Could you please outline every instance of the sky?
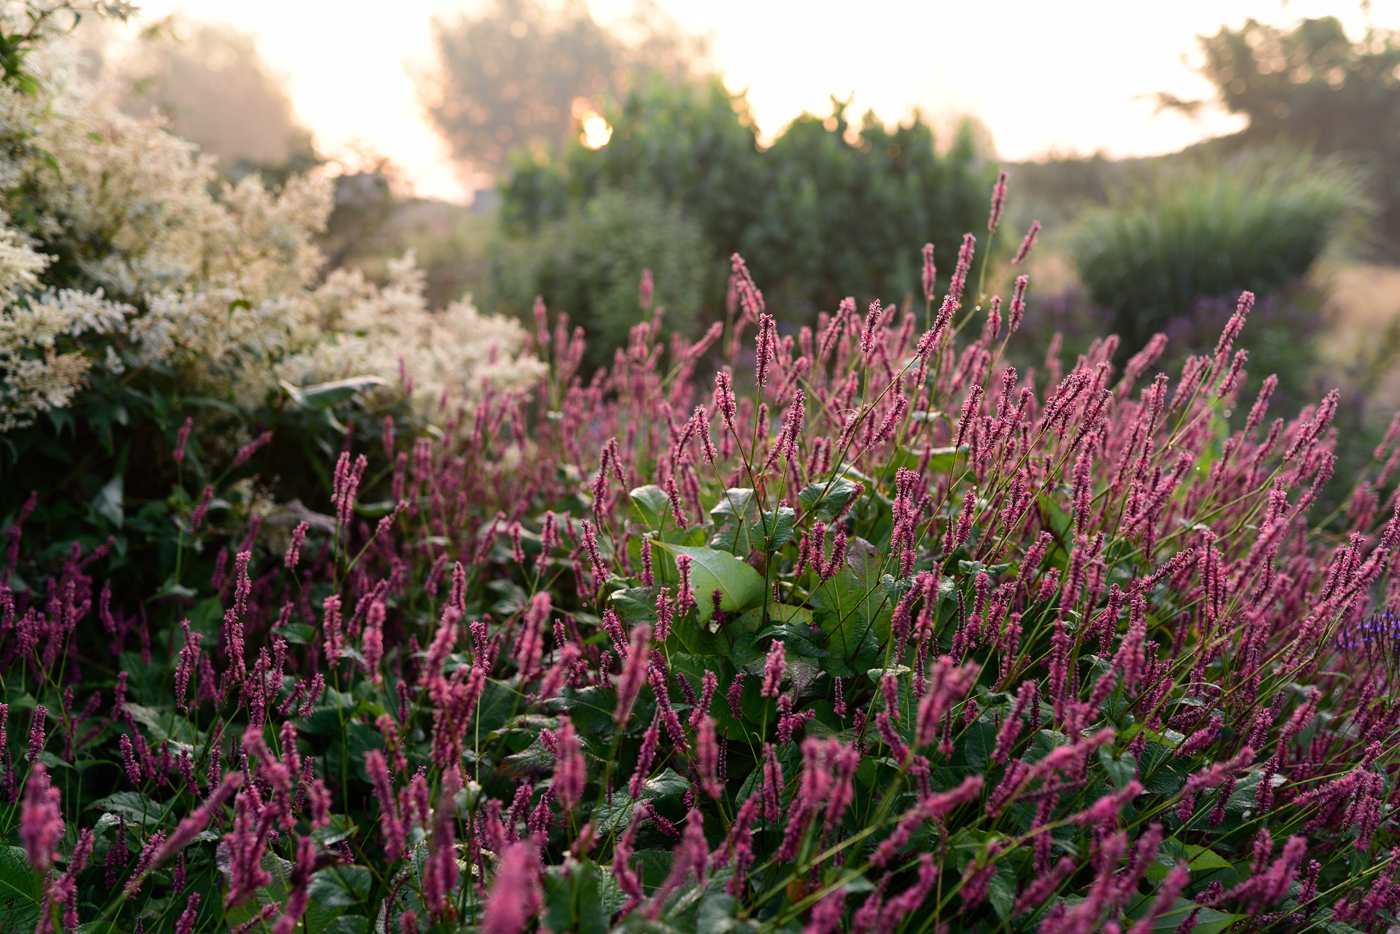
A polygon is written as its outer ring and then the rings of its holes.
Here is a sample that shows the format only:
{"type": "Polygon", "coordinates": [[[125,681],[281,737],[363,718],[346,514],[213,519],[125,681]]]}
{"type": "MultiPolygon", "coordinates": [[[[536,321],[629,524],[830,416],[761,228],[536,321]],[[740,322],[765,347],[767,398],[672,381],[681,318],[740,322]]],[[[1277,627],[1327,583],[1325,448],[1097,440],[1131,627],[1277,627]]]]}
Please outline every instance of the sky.
{"type": "MultiPolygon", "coordinates": [[[[945,126],[961,114],[974,114],[990,129],[998,157],[1013,161],[1059,154],[1147,155],[1173,151],[1202,139],[1240,129],[1244,120],[1213,107],[1192,119],[1177,113],[1155,113],[1155,94],[1161,90],[1186,99],[1210,98],[1213,88],[1194,68],[1200,58],[1195,36],[1254,19],[1282,26],[1308,16],[1336,15],[1357,39],[1369,24],[1400,29],[1400,0],[1374,0],[1366,7],[1354,0],[1174,0],[1165,3],[1142,0],[923,0],[805,0],[659,0],[659,5],[691,33],[709,37],[712,62],[732,91],[746,90],[762,134],[771,137],[802,110],[829,113],[829,97],[854,95],[857,114],[871,107],[887,123],[903,118],[916,106],[945,126]]],[[[431,16],[477,6],[466,0],[142,0],[143,16],[152,19],[178,10],[197,19],[228,23],[257,37],[260,50],[275,72],[284,78],[299,119],[312,131],[318,150],[352,166],[362,153],[390,157],[415,195],[470,202],[475,182],[455,168],[416,100],[412,73],[431,66],[431,16]]],[[[618,19],[630,10],[630,0],[588,0],[600,23],[618,19]]]]}

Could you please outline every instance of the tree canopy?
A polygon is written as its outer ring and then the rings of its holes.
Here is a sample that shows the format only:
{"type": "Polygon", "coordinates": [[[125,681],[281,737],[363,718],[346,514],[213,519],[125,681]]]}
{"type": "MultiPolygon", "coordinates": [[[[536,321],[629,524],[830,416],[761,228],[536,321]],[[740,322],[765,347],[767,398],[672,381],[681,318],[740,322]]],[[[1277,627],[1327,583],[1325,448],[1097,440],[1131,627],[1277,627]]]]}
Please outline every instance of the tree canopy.
{"type": "Polygon", "coordinates": [[[596,22],[582,0],[569,0],[558,10],[534,0],[495,0],[480,13],[435,17],[432,24],[436,67],[419,75],[419,93],[427,111],[457,158],[484,172],[500,169],[513,149],[536,150],[560,145],[574,133],[584,110],[600,111],[605,99],[618,96],[627,85],[629,71],[639,68],[681,72],[702,53],[702,45],[684,37],[653,3],[639,3],[630,19],[611,29],[596,22]]]}
{"type": "MultiPolygon", "coordinates": [[[[1357,42],[1349,38],[1338,18],[1303,19],[1290,31],[1249,19],[1239,29],[1222,28],[1213,36],[1199,38],[1206,57],[1202,71],[1218,88],[1221,102],[1232,113],[1247,115],[1250,125],[1235,138],[1237,144],[1255,146],[1283,141],[1313,149],[1320,154],[1349,154],[1372,170],[1380,212],[1379,231],[1391,253],[1400,247],[1400,33],[1372,28],[1357,42]]],[[[1199,108],[1201,101],[1183,101],[1163,95],[1163,105],[1189,111],[1199,108]]]]}

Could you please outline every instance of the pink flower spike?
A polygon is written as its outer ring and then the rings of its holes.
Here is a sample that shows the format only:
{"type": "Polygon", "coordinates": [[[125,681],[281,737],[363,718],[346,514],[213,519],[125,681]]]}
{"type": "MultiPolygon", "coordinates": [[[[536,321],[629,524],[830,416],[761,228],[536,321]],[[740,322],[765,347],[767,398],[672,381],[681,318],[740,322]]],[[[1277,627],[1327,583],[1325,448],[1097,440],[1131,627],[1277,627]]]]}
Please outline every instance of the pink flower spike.
{"type": "Polygon", "coordinates": [[[284,564],[287,569],[294,570],[299,562],[300,552],[309,528],[308,522],[303,521],[298,524],[293,531],[291,541],[284,557],[284,564]]]}
{"type": "Polygon", "coordinates": [[[42,878],[57,856],[56,850],[65,828],[60,808],[60,792],[53,787],[42,762],[34,762],[31,766],[20,814],[19,835],[27,860],[42,878]]]}
{"type": "Polygon", "coordinates": [[[586,764],[583,753],[571,721],[566,720],[560,730],[555,734],[556,742],[555,749],[556,763],[552,788],[557,799],[566,812],[574,810],[582,799],[586,781],[586,764]]]}
{"type": "Polygon", "coordinates": [[[760,696],[767,697],[776,697],[779,693],[779,687],[786,671],[785,652],[785,645],[782,641],[774,640],[767,656],[765,667],[765,677],[760,696]]]}
{"type": "Polygon", "coordinates": [[[245,463],[261,448],[271,442],[272,436],[271,431],[264,431],[253,441],[239,449],[234,458],[231,466],[236,467],[245,463]]]}
{"type": "Polygon", "coordinates": [[[179,431],[177,437],[177,441],[172,455],[175,461],[181,462],[185,459],[186,453],[186,445],[193,426],[193,421],[192,417],[187,417],[179,431]]]}
{"type": "Polygon", "coordinates": [[[1008,177],[1006,172],[1003,170],[999,172],[999,176],[992,195],[988,227],[989,232],[994,232],[999,224],[1004,208],[1006,197],[1006,182],[1008,177]]]}
{"type": "Polygon", "coordinates": [[[1011,265],[1018,265],[1027,258],[1035,244],[1041,228],[1039,220],[1033,222],[1021,244],[1017,252],[1011,261],[1011,265]]]}
{"type": "Polygon", "coordinates": [[[617,701],[614,718],[618,725],[624,724],[630,716],[632,707],[641,688],[646,679],[647,665],[647,650],[651,635],[650,627],[643,622],[633,630],[622,672],[617,681],[617,701]]]}
{"type": "Polygon", "coordinates": [[[932,303],[935,297],[936,279],[936,267],[934,263],[934,244],[926,243],[922,251],[923,265],[922,269],[921,282],[925,297],[927,302],[932,303]]]}
{"type": "Polygon", "coordinates": [[[539,911],[539,896],[536,882],[539,860],[532,842],[525,840],[511,844],[502,854],[485,906],[482,927],[483,934],[519,934],[539,911]]]}
{"type": "Polygon", "coordinates": [[[435,919],[445,917],[452,909],[451,897],[457,886],[459,875],[455,843],[455,827],[457,815],[455,796],[460,786],[455,771],[447,770],[434,811],[428,856],[422,873],[424,901],[435,919]]]}

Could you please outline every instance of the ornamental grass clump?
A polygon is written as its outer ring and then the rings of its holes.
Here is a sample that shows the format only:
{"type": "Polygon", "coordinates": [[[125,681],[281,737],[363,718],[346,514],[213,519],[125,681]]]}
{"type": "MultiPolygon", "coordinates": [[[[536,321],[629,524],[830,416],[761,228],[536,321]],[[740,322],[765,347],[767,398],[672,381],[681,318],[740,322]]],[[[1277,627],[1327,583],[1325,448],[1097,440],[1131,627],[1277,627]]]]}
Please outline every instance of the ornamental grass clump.
{"type": "Polygon", "coordinates": [[[1311,508],[1332,475],[1336,394],[1289,416],[1270,411],[1271,378],[1255,398],[1240,399],[1251,296],[1246,293],[1212,353],[1190,358],[1178,376],[1154,372],[1160,338],[1116,370],[1114,337],[1038,377],[1002,362],[1027,309],[1025,276],[1003,297],[982,294],[976,238],[966,236],[944,295],[926,249],[924,310],[844,303],[814,328],[786,334],[741,259],[733,258],[736,324],[661,347],[659,317],[646,311],[607,371],[580,375],[581,336],[539,304],[534,344],[550,372],[529,391],[484,391],[446,433],[382,438],[390,467],[376,477],[350,434],[331,471],[333,515],[314,517],[274,549],[262,530],[203,526],[181,507],[182,546],[219,554],[213,575],[148,600],[124,599],[101,582],[106,553],[36,539],[20,519],[11,526],[0,606],[0,823],[14,845],[4,852],[4,930],[367,932],[484,931],[1035,932],[1385,929],[1400,901],[1393,799],[1397,723],[1392,653],[1400,516],[1392,490],[1398,420],[1338,516],[1316,517],[1311,508]]]}

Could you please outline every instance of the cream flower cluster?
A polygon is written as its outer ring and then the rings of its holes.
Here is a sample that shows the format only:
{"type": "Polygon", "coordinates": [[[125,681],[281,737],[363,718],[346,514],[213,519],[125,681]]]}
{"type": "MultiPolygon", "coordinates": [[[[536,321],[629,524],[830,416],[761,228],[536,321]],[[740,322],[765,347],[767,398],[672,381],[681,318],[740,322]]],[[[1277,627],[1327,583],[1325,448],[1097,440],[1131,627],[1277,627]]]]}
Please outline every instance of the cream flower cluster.
{"type": "Polygon", "coordinates": [[[332,208],[332,179],[318,174],[294,178],[275,194],[251,177],[234,186],[219,182],[212,159],[153,119],[135,119],[118,111],[109,94],[83,80],[60,39],[29,61],[42,81],[37,96],[0,84],[0,183],[12,195],[0,220],[0,432],[27,425],[43,410],[66,407],[98,366],[116,375],[132,368],[160,366],[177,372],[190,390],[253,410],[279,391],[280,381],[303,385],[354,376],[382,376],[394,393],[411,379],[417,412],[431,419],[444,392],[469,400],[485,386],[525,387],[540,377],[544,365],[522,352],[525,331],[513,321],[481,314],[465,299],[440,312],[429,312],[411,255],[394,265],[389,284],[380,288],[355,272],[335,271],[321,282],[322,258],[313,241],[332,208]],[[81,290],[45,291],[41,277],[56,262],[81,290]],[[26,211],[24,226],[13,222],[19,210],[26,211]]]}

